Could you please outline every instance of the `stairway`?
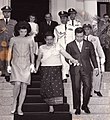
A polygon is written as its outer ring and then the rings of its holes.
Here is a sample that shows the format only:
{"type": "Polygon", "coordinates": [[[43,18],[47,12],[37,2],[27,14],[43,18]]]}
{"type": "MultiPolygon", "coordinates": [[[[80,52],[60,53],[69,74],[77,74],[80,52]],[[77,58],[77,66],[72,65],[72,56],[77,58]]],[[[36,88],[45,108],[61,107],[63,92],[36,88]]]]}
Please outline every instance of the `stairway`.
{"type": "MultiPolygon", "coordinates": [[[[103,75],[102,81],[101,92],[103,95],[103,97],[99,97],[95,95],[92,97],[90,99],[89,105],[88,105],[90,109],[91,113],[92,114],[87,114],[82,111],[81,110],[81,115],[75,115],[74,113],[75,111],[72,112],[72,120],[110,120],[110,72],[104,72],[103,75]]],[[[69,79],[67,84],[65,84],[65,93],[67,96],[67,101],[70,105],[70,111],[74,110],[72,108],[72,95],[71,86],[71,82],[69,79]]]]}
{"type": "Polygon", "coordinates": [[[26,99],[25,100],[23,107],[24,115],[22,116],[17,115],[17,113],[15,113],[14,118],[14,120],[72,120],[72,114],[70,114],[69,109],[69,104],[67,104],[67,99],[68,98],[64,97],[64,104],[62,105],[56,105],[55,108],[55,113],[52,113],[54,114],[47,112],[49,111],[49,107],[44,101],[41,97],[40,94],[40,76],[35,74],[32,74],[32,82],[30,86],[28,86],[26,99]]]}

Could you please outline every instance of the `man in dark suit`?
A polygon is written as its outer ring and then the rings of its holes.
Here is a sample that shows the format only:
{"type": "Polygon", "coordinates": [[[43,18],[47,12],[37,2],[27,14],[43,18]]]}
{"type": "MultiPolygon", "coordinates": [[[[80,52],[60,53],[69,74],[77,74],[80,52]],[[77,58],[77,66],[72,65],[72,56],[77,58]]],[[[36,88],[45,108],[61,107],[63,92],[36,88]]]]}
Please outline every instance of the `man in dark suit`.
{"type": "MultiPolygon", "coordinates": [[[[73,108],[76,109],[75,114],[77,115],[81,113],[80,107],[81,103],[81,81],[83,84],[83,98],[82,111],[83,109],[85,113],[90,113],[90,111],[88,107],[89,99],[90,99],[90,95],[92,84],[91,76],[93,68],[94,66],[95,75],[98,75],[98,64],[97,64],[95,52],[93,44],[91,42],[87,41],[84,40],[84,31],[82,27],[80,27],[75,29],[75,40],[68,44],[66,48],[66,51],[74,58],[78,60],[79,64],[80,65],[76,65],[76,66],[72,64],[70,67],[70,73],[72,84],[73,100],[73,108]],[[91,66],[91,62],[93,63],[93,67],[91,66]]],[[[70,61],[69,62],[70,64],[70,61]]]]}
{"type": "Polygon", "coordinates": [[[53,34],[54,30],[54,28],[59,24],[57,22],[52,20],[52,16],[51,13],[47,13],[46,15],[45,13],[45,21],[41,22],[39,28],[40,41],[38,41],[42,43],[40,44],[44,44],[45,43],[44,39],[44,35],[47,31],[51,31],[53,34]]]}
{"type": "Polygon", "coordinates": [[[9,74],[7,72],[7,65],[6,67],[7,57],[8,44],[10,40],[10,39],[14,34],[14,27],[17,22],[17,21],[10,18],[11,17],[11,13],[12,9],[11,10],[10,6],[3,6],[5,7],[1,8],[4,18],[2,19],[0,19],[0,24],[5,27],[2,28],[4,29],[0,35],[0,71],[2,71],[2,76],[5,76],[6,80],[9,81],[9,74]]]}

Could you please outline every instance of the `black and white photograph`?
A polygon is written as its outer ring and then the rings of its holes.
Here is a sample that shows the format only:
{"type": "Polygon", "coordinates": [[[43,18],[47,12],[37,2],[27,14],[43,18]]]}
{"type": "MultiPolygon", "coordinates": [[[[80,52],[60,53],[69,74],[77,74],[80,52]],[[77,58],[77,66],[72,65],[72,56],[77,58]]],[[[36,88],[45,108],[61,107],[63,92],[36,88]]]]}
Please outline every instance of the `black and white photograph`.
{"type": "Polygon", "coordinates": [[[0,120],[110,120],[110,0],[0,0],[0,120]]]}

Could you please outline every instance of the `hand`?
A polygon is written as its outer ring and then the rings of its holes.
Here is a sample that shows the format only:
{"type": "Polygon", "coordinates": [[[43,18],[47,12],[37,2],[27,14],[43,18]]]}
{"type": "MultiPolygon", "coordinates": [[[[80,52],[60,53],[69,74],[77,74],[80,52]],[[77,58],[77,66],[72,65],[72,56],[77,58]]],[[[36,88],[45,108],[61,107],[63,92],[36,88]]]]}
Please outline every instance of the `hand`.
{"type": "Polygon", "coordinates": [[[11,66],[7,66],[7,72],[10,73],[11,73],[11,66]]]}
{"type": "Polygon", "coordinates": [[[96,68],[94,70],[95,75],[98,76],[99,74],[99,70],[100,69],[96,68]]]}
{"type": "Polygon", "coordinates": [[[74,60],[72,61],[71,61],[74,65],[75,66],[79,66],[79,64],[78,60],[74,60]]]}
{"type": "Polygon", "coordinates": [[[35,68],[33,63],[32,65],[31,63],[30,68],[31,73],[34,73],[35,72],[35,68]]]}

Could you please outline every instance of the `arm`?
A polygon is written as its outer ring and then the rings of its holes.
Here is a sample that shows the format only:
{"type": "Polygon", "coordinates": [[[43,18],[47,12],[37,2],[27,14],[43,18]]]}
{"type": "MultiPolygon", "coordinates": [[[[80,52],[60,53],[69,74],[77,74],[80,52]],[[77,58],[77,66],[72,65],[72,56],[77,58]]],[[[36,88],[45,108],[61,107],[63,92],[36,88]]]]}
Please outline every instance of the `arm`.
{"type": "Polygon", "coordinates": [[[39,27],[37,23],[36,25],[36,34],[40,33],[39,32],[39,27]]]}
{"type": "Polygon", "coordinates": [[[34,44],[33,40],[29,40],[31,41],[30,46],[30,52],[31,64],[35,65],[34,64],[34,46],[33,48],[34,44]]]}
{"type": "Polygon", "coordinates": [[[97,49],[96,47],[100,60],[101,64],[104,64],[105,62],[105,55],[101,45],[98,37],[97,38],[97,49]]]}
{"type": "Polygon", "coordinates": [[[98,37],[97,36],[98,41],[97,39],[97,50],[100,60],[101,73],[102,72],[106,71],[105,70],[104,66],[105,60],[105,55],[101,45],[98,37]]]}
{"type": "Polygon", "coordinates": [[[13,42],[14,42],[12,38],[9,43],[9,46],[7,58],[7,72],[10,73],[11,73],[11,67],[10,63],[11,63],[12,54],[13,42]]]}
{"type": "Polygon", "coordinates": [[[36,62],[36,70],[37,72],[40,65],[41,59],[43,55],[43,53],[42,53],[40,48],[39,48],[37,61],[36,62]]]}
{"type": "Polygon", "coordinates": [[[71,61],[72,63],[77,64],[78,64],[78,60],[75,59],[68,53],[62,48],[61,48],[60,52],[66,59],[71,61]]]}
{"type": "Polygon", "coordinates": [[[92,63],[94,67],[95,75],[97,76],[99,73],[98,64],[96,58],[95,50],[93,44],[91,42],[90,45],[91,43],[90,48],[90,56],[92,63]]]}

